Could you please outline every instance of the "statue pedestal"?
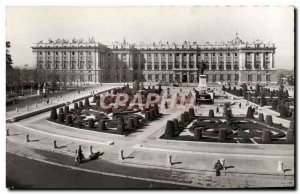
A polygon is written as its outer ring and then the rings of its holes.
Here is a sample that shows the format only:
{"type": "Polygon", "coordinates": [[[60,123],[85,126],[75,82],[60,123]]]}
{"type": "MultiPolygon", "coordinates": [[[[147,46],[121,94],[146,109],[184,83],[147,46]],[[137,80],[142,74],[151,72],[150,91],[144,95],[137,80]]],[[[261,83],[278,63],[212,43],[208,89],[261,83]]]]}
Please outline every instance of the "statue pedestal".
{"type": "Polygon", "coordinates": [[[207,75],[199,75],[199,84],[197,88],[199,91],[206,90],[207,90],[207,75]]]}

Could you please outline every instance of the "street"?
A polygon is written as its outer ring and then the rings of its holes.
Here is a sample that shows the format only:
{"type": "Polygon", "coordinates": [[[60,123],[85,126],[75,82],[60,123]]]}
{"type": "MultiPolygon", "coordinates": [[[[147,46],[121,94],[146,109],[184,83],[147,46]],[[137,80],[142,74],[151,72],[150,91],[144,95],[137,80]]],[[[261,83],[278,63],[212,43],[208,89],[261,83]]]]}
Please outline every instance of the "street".
{"type": "Polygon", "coordinates": [[[7,153],[7,171],[6,184],[7,188],[14,189],[53,189],[57,188],[72,189],[80,188],[81,189],[109,189],[107,188],[116,189],[128,188],[135,189],[144,189],[148,188],[157,189],[188,189],[188,187],[181,186],[170,184],[150,182],[146,181],[103,175],[102,175],[75,170],[70,170],[69,168],[65,168],[44,163],[22,157],[9,153],[7,153]]]}

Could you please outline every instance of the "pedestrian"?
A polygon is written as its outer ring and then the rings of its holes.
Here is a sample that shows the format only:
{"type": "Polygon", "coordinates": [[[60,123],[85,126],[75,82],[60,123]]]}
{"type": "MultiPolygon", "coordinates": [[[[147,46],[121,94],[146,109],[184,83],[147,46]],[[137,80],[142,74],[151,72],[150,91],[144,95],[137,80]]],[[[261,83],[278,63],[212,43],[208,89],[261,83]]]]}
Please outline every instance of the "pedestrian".
{"type": "Polygon", "coordinates": [[[168,109],[168,104],[169,103],[165,102],[165,108],[168,109]]]}
{"type": "Polygon", "coordinates": [[[241,108],[241,103],[239,103],[239,108],[241,108]]]}
{"type": "Polygon", "coordinates": [[[47,99],[47,104],[49,104],[49,99],[47,99]]]}
{"type": "Polygon", "coordinates": [[[216,171],[216,176],[220,176],[220,170],[224,169],[223,168],[223,166],[220,162],[220,160],[218,160],[216,164],[215,162],[214,168],[216,171]]]}
{"type": "Polygon", "coordinates": [[[79,163],[81,163],[84,158],[84,156],[82,152],[81,145],[79,145],[78,151],[78,155],[79,163]]]}
{"type": "Polygon", "coordinates": [[[219,107],[217,105],[216,112],[217,113],[219,113],[219,107]]]}

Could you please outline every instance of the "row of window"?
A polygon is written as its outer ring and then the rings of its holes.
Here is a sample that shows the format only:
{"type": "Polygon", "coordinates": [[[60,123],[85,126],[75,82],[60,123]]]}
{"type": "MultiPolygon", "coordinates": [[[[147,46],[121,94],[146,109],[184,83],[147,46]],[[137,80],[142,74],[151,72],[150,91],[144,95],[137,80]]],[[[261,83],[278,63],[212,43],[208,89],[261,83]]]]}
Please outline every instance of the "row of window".
{"type": "MultiPolygon", "coordinates": [[[[60,63],[61,62],[57,61],[53,63],[53,69],[60,69],[60,63]]],[[[46,70],[47,69],[51,69],[52,67],[52,63],[51,61],[47,61],[45,65],[46,70]]],[[[81,61],[77,64],[77,68],[80,69],[84,69],[84,65],[85,63],[82,61],[81,61]]],[[[75,69],[76,65],[76,61],[71,61],[71,63],[69,65],[69,69],[75,69]]],[[[61,69],[67,69],[68,65],[68,62],[66,61],[64,61],[61,66],[61,69]]],[[[86,65],[86,69],[92,69],[92,65],[93,65],[92,61],[89,61],[86,65]]],[[[44,62],[42,61],[40,61],[39,64],[39,68],[42,69],[43,67],[44,62]]]]}
{"type": "MultiPolygon", "coordinates": [[[[219,76],[219,80],[217,80],[217,75],[213,74],[215,75],[210,75],[213,82],[220,81],[225,81],[225,75],[226,77],[226,81],[238,81],[239,79],[239,74],[230,74],[224,75],[220,74],[219,76]]],[[[153,74],[149,74],[145,76],[148,81],[156,81],[158,80],[167,81],[166,79],[168,76],[169,80],[169,81],[173,81],[174,77],[173,74],[168,75],[162,74],[161,73],[161,77],[157,74],[151,75],[153,74]]],[[[181,75],[181,79],[179,74],[176,74],[175,77],[175,81],[180,81],[186,82],[187,76],[188,75],[182,76],[184,75],[181,75]]],[[[261,75],[248,75],[248,81],[252,81],[252,77],[255,76],[257,81],[262,81],[261,75]]],[[[192,82],[196,81],[195,78],[196,77],[192,74],[190,75],[189,76],[189,81],[192,82]]],[[[266,75],[266,81],[270,81],[270,75],[266,75]]]]}
{"type": "MultiPolygon", "coordinates": [[[[83,51],[79,51],[79,55],[83,55],[84,53],[83,51]]],[[[57,51],[53,52],[56,54],[54,55],[59,55],[59,52],[57,51]]],[[[71,51],[71,55],[75,55],[75,51],[71,51]]],[[[63,55],[67,55],[67,52],[65,51],[63,51],[63,55]]],[[[85,52],[89,55],[91,55],[91,51],[87,51],[89,52],[85,52]]],[[[43,52],[41,51],[40,50],[39,55],[43,55],[43,52]]],[[[48,50],[47,55],[51,55],[51,52],[49,51],[48,50]]]]}
{"type": "MultiPolygon", "coordinates": [[[[258,81],[262,81],[261,76],[262,75],[248,75],[248,81],[253,81],[252,77],[253,78],[255,76],[256,76],[256,80],[258,81]]],[[[270,81],[270,75],[266,75],[266,81],[270,81]]]]}

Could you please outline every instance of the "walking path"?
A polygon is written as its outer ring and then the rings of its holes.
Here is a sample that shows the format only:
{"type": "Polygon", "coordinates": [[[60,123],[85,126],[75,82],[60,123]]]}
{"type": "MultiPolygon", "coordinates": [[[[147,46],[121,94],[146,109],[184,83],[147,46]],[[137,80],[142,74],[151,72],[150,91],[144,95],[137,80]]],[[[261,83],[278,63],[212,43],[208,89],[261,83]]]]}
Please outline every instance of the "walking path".
{"type": "MultiPolygon", "coordinates": [[[[102,154],[98,160],[86,163],[76,167],[77,170],[91,170],[96,173],[101,173],[105,172],[119,174],[126,176],[139,177],[159,181],[170,181],[174,183],[182,184],[199,187],[217,188],[262,187],[290,187],[294,185],[294,145],[263,145],[231,144],[177,141],[164,140],[158,139],[164,132],[165,126],[168,120],[172,120],[179,117],[181,113],[187,109],[182,106],[182,110],[175,112],[171,109],[164,110],[164,116],[160,119],[152,122],[145,128],[139,130],[127,136],[114,135],[72,128],[73,127],[61,126],[45,121],[49,116],[49,112],[25,119],[16,123],[7,123],[7,128],[9,128],[9,136],[7,136],[7,152],[14,153],[28,158],[37,159],[41,162],[52,162],[53,165],[63,165],[74,168],[74,154],[80,144],[82,147],[83,153],[87,158],[92,150],[93,153],[100,151],[102,154]],[[225,158],[226,173],[222,172],[222,177],[215,177],[213,167],[214,163],[221,158],[225,158]],[[283,162],[284,172],[277,172],[278,160],[283,162]],[[124,160],[119,160],[119,150],[124,150],[124,160]],[[25,142],[27,133],[29,136],[30,142],[25,142]],[[169,162],[169,155],[172,155],[172,166],[169,162]],[[57,148],[54,148],[54,140],[56,140],[57,148]],[[124,171],[129,174],[124,175],[124,171]],[[143,172],[148,174],[139,174],[143,172]]],[[[198,115],[203,113],[215,106],[202,105],[197,109],[198,115]]],[[[245,105],[241,110],[234,104],[233,109],[234,114],[242,114],[246,109],[245,105]]]]}

